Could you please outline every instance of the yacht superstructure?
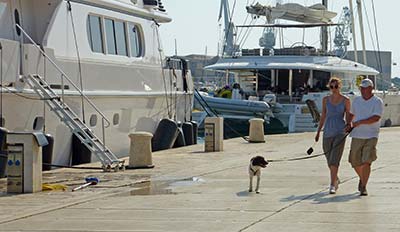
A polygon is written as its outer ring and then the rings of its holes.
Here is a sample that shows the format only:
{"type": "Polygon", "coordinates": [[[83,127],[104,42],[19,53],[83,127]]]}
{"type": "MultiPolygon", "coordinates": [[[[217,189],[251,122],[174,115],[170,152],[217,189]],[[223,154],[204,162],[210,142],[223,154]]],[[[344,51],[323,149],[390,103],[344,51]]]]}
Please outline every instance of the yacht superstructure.
{"type": "MultiPolygon", "coordinates": [[[[237,28],[246,28],[261,27],[265,28],[263,36],[260,40],[260,48],[249,49],[239,48],[235,50],[225,50],[220,60],[215,64],[206,67],[207,69],[230,73],[235,73],[236,80],[248,95],[257,96],[260,100],[264,99],[274,106],[274,116],[282,121],[288,128],[290,132],[316,131],[316,125],[305,102],[307,100],[314,100],[319,110],[322,110],[322,98],[330,93],[327,84],[331,76],[337,76],[343,80],[343,91],[351,97],[358,93],[358,84],[362,78],[369,78],[375,81],[379,72],[374,69],[363,64],[344,59],[342,55],[347,51],[346,47],[350,44],[348,34],[350,26],[345,23],[351,22],[349,8],[344,8],[346,17],[342,17],[338,23],[333,23],[332,19],[336,16],[336,12],[327,11],[327,0],[322,3],[307,7],[292,3],[278,3],[274,6],[266,6],[258,3],[247,7],[247,11],[253,18],[266,17],[265,24],[238,25],[237,28]],[[292,43],[293,45],[275,48],[276,31],[282,32],[281,29],[298,28],[303,29],[303,33],[308,28],[321,28],[321,48],[316,48],[305,43],[303,34],[303,41],[292,43]],[[331,52],[327,50],[328,36],[326,27],[336,27],[336,34],[335,41],[336,51],[331,52]],[[285,23],[276,20],[288,20],[293,22],[285,23]]],[[[400,119],[397,115],[400,109],[400,98],[398,93],[387,93],[377,91],[376,94],[380,95],[385,103],[385,113],[382,119],[382,125],[400,125],[400,119]]]]}
{"type": "Polygon", "coordinates": [[[44,102],[27,84],[24,77],[31,75],[40,75],[49,85],[92,131],[104,140],[112,151],[119,156],[128,154],[129,144],[128,133],[136,131],[154,132],[160,119],[167,118],[182,121],[189,121],[191,112],[193,89],[192,81],[187,71],[186,61],[179,59],[166,59],[163,54],[161,40],[158,29],[159,25],[171,21],[160,1],[136,0],[45,0],[41,1],[27,0],[0,0],[1,99],[1,126],[14,131],[44,131],[55,137],[55,151],[53,159],[55,164],[70,164],[73,137],[70,129],[51,112],[44,102]]]}

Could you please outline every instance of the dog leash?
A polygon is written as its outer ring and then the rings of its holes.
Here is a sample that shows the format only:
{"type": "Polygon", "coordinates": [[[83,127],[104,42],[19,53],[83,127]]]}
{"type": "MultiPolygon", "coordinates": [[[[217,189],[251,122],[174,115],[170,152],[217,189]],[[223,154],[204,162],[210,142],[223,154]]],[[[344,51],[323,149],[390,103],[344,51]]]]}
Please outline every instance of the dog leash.
{"type": "Polygon", "coordinates": [[[283,162],[287,162],[303,160],[311,159],[321,156],[325,155],[325,153],[322,153],[320,154],[308,156],[302,156],[293,158],[283,159],[267,160],[267,162],[272,163],[283,162]]]}
{"type": "Polygon", "coordinates": [[[292,158],[282,159],[268,160],[266,161],[270,163],[287,162],[295,161],[306,160],[316,158],[324,155],[330,152],[335,148],[341,144],[342,142],[346,140],[346,139],[350,134],[353,128],[350,128],[352,129],[348,132],[346,132],[346,133],[342,140],[338,143],[330,150],[329,151],[314,155],[310,155],[297,157],[292,158]]]}

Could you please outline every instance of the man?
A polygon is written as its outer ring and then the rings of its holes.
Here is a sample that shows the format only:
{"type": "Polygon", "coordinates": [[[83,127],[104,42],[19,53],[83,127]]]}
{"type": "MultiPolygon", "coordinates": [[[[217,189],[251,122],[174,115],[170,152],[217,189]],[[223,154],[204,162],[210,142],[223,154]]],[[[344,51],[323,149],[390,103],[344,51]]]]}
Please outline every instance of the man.
{"type": "Polygon", "coordinates": [[[367,196],[368,193],[366,188],[370,174],[372,162],[377,159],[376,148],[379,133],[381,117],[383,113],[383,101],[372,93],[374,85],[370,79],[365,79],[361,81],[360,88],[362,96],[356,97],[353,101],[352,105],[353,123],[352,122],[353,129],[351,133],[352,141],[350,150],[349,161],[360,178],[358,188],[360,192],[360,196],[367,196]]]}

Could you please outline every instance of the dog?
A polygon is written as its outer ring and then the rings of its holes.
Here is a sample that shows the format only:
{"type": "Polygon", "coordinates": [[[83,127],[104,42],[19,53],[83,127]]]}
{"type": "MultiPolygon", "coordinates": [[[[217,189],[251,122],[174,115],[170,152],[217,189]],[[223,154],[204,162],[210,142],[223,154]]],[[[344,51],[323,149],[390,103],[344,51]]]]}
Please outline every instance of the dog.
{"type": "Polygon", "coordinates": [[[260,193],[259,188],[261,172],[261,168],[265,168],[268,164],[268,162],[261,156],[256,156],[252,158],[251,158],[249,166],[249,171],[248,169],[250,181],[249,188],[249,192],[252,192],[253,190],[253,177],[256,176],[257,176],[257,182],[255,191],[258,195],[260,193]]]}

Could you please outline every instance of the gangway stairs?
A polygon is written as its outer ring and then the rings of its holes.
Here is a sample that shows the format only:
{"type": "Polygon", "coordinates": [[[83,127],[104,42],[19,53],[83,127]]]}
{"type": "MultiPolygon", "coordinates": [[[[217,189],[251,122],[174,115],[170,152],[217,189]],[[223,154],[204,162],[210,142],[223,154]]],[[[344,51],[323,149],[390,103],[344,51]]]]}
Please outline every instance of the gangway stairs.
{"type": "Polygon", "coordinates": [[[23,77],[29,85],[41,99],[45,101],[50,108],[71,130],[74,135],[101,161],[103,170],[106,171],[124,169],[124,161],[118,159],[106,145],[104,141],[100,140],[90,129],[71,109],[58,94],[56,94],[46,81],[39,75],[28,75],[23,77]]]}

